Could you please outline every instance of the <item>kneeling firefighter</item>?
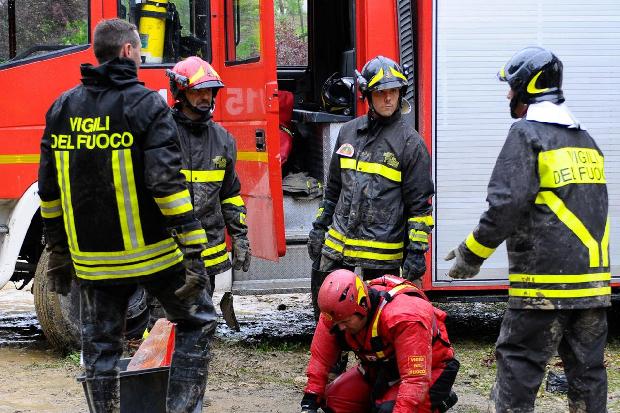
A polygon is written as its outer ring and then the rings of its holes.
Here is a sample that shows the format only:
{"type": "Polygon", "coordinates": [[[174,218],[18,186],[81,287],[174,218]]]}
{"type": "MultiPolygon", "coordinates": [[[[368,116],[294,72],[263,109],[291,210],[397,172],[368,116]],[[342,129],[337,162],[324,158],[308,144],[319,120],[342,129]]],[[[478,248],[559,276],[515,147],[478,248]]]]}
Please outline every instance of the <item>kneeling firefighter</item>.
{"type": "MultiPolygon", "coordinates": [[[[170,89],[177,102],[173,109],[173,116],[178,126],[184,165],[182,171],[188,183],[195,211],[207,234],[208,244],[203,256],[206,270],[209,277],[211,294],[215,287],[215,275],[232,268],[245,271],[249,269],[251,254],[250,244],[247,236],[248,228],[246,224],[246,207],[240,195],[241,184],[235,169],[237,154],[235,138],[225,129],[213,121],[212,117],[215,107],[215,99],[218,91],[225,86],[219,75],[210,64],[193,55],[179,63],[166,73],[170,78],[170,89]],[[225,227],[232,240],[232,265],[226,249],[225,227]]],[[[229,304],[228,310],[232,312],[232,303],[225,302],[233,297],[228,293],[221,303],[228,323],[235,325],[236,321],[228,319],[224,307],[229,304]]]]}
{"type": "Polygon", "coordinates": [[[311,345],[311,355],[307,370],[307,383],[301,405],[301,412],[317,412],[319,408],[332,413],[368,413],[445,412],[456,403],[457,397],[452,388],[459,366],[450,343],[444,321],[447,314],[433,307],[424,294],[410,281],[389,275],[374,279],[366,284],[353,272],[343,269],[332,272],[325,280],[319,292],[318,300],[321,314],[311,345]],[[360,360],[360,364],[350,369],[328,384],[328,373],[343,350],[352,350],[360,360]]]}

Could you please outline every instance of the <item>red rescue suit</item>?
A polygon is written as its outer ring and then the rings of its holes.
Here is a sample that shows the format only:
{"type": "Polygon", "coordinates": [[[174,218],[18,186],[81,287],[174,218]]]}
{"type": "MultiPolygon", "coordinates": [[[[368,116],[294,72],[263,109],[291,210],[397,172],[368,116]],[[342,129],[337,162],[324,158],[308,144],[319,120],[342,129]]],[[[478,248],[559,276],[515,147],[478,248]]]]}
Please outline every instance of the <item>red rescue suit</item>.
{"type": "Polygon", "coordinates": [[[314,394],[335,413],[370,411],[372,405],[378,406],[385,402],[394,401],[393,413],[431,412],[431,398],[433,406],[447,398],[451,390],[459,364],[455,357],[445,327],[446,313],[433,307],[424,294],[413,285],[398,277],[385,276],[369,282],[370,308],[367,327],[355,335],[341,331],[323,313],[320,318],[311,344],[311,356],[307,371],[308,379],[305,392],[314,394]],[[329,371],[343,350],[352,350],[360,360],[360,366],[346,372],[331,384],[327,385],[329,371]],[[357,383],[356,391],[351,392],[353,383],[357,383]],[[366,384],[362,383],[360,372],[366,384]]]}

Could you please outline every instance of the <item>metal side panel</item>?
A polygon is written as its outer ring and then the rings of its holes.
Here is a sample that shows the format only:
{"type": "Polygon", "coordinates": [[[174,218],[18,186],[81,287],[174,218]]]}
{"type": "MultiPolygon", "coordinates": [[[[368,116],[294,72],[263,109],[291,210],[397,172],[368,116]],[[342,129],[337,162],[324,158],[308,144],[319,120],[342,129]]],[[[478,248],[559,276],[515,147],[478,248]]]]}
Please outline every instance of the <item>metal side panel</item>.
{"type": "Polygon", "coordinates": [[[435,13],[434,68],[434,170],[437,193],[435,197],[434,268],[433,285],[475,285],[507,283],[507,258],[504,244],[485,262],[480,275],[472,280],[451,281],[445,274],[450,264],[442,260],[448,251],[458,245],[476,225],[482,212],[486,210],[486,189],[494,164],[513,120],[509,116],[508,85],[497,80],[496,74],[514,53],[526,46],[539,45],[553,50],[564,63],[564,92],[568,106],[597,142],[605,155],[605,167],[609,193],[611,222],[610,257],[615,281],[620,281],[620,249],[615,246],[620,237],[620,110],[620,3],[616,0],[567,0],[560,2],[540,0],[525,0],[517,2],[490,2],[486,0],[437,0],[435,13]]]}
{"type": "Polygon", "coordinates": [[[279,262],[275,262],[262,259],[252,258],[249,272],[233,271],[233,293],[242,295],[257,294],[285,293],[306,292],[310,292],[310,281],[311,267],[312,263],[308,256],[307,247],[304,242],[303,244],[297,244],[287,245],[287,252],[285,256],[280,258],[279,262]]]}

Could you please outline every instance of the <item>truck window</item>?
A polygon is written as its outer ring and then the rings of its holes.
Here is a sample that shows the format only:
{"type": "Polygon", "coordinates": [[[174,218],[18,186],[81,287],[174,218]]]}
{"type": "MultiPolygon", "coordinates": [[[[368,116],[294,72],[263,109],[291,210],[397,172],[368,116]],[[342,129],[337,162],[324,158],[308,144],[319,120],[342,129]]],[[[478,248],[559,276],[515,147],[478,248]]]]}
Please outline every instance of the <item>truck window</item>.
{"type": "Polygon", "coordinates": [[[0,67],[37,59],[54,54],[72,47],[88,44],[89,40],[88,21],[88,0],[35,0],[27,1],[6,0],[0,2],[0,67]]]}
{"type": "Polygon", "coordinates": [[[259,0],[226,0],[226,63],[257,61],[260,57],[260,37],[259,0]]]}
{"type": "Polygon", "coordinates": [[[274,3],[275,19],[275,30],[276,40],[277,62],[278,67],[289,66],[308,66],[308,32],[307,9],[307,0],[279,0],[274,3]]]}
{"type": "Polygon", "coordinates": [[[207,61],[211,62],[211,37],[210,0],[171,0],[158,2],[133,0],[119,0],[118,9],[118,16],[135,24],[138,28],[142,44],[142,60],[144,65],[150,65],[173,64],[189,56],[196,55],[207,61]]]}

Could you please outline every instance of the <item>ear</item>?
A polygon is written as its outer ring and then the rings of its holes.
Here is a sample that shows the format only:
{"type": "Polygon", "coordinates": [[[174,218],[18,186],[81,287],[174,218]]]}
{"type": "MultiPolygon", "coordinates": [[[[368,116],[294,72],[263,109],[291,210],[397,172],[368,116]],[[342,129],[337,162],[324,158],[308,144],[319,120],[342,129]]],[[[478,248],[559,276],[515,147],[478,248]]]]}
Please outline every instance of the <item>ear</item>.
{"type": "Polygon", "coordinates": [[[121,48],[121,50],[119,56],[119,57],[126,58],[130,58],[131,56],[131,51],[132,47],[131,43],[125,43],[121,48]]]}

